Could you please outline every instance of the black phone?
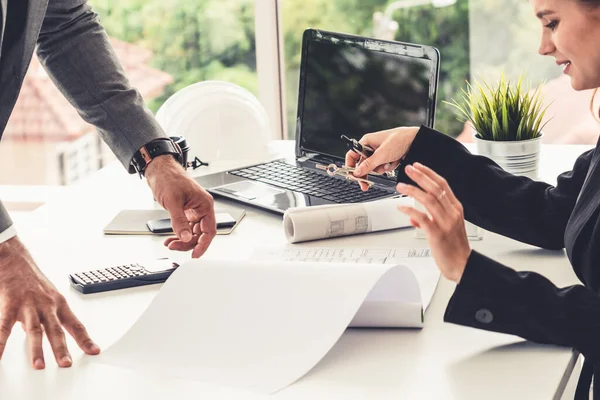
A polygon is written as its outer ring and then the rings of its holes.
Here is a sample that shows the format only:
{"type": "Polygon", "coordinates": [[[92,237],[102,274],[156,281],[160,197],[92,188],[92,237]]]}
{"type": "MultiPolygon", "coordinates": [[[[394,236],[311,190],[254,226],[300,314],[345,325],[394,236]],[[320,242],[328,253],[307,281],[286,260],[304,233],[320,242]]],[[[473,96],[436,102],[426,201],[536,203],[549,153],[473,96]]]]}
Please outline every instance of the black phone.
{"type": "MultiPolygon", "coordinates": [[[[173,231],[171,222],[171,218],[162,218],[164,219],[149,220],[146,224],[149,230],[153,233],[172,233],[173,231]]],[[[235,218],[228,213],[216,213],[216,225],[217,229],[230,228],[234,226],[237,222],[235,218]]]]}
{"type": "Polygon", "coordinates": [[[171,222],[171,218],[162,218],[164,219],[149,220],[146,224],[149,230],[153,233],[172,233],[173,231],[171,222]]]}

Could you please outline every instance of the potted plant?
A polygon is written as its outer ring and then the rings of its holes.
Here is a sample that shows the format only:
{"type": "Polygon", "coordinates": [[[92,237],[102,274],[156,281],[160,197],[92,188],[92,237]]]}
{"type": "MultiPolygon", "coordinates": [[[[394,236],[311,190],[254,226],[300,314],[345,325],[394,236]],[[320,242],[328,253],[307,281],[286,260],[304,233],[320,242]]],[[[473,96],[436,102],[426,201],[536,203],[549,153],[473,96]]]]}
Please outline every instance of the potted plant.
{"type": "Polygon", "coordinates": [[[486,83],[468,84],[467,91],[463,90],[462,103],[456,101],[446,102],[456,108],[462,120],[471,124],[476,132],[474,136],[478,154],[490,158],[507,171],[517,175],[521,175],[536,179],[538,174],[540,146],[543,126],[542,121],[547,108],[543,106],[543,99],[538,87],[533,91],[523,86],[523,75],[519,77],[515,86],[502,75],[499,83],[493,87],[486,83]]]}

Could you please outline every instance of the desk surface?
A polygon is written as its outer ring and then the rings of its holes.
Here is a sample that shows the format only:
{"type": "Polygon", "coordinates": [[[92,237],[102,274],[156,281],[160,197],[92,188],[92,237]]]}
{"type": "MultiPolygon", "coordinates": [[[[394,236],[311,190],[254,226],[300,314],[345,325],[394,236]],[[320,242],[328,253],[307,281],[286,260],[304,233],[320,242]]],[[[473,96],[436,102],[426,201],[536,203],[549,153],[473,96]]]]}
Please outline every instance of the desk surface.
{"type": "MultiPolygon", "coordinates": [[[[513,336],[487,332],[445,323],[441,319],[455,285],[442,278],[426,315],[425,326],[422,330],[400,329],[349,329],[320,363],[302,379],[273,397],[285,399],[326,398],[354,399],[375,398],[438,399],[505,399],[510,398],[549,399],[554,397],[573,366],[574,358],[570,349],[532,344],[513,336]]],[[[126,174],[120,165],[112,164],[81,184],[70,187],[60,196],[22,220],[17,229],[42,269],[65,296],[96,342],[104,349],[113,343],[131,326],[161,288],[157,285],[84,296],[69,288],[67,278],[69,272],[101,268],[145,257],[169,256],[178,261],[189,259],[189,254],[171,252],[162,245],[162,238],[147,236],[103,236],[102,229],[119,210],[127,208],[157,208],[144,181],[126,174]]],[[[46,371],[33,371],[28,360],[25,336],[20,327],[15,326],[0,366],[0,396],[4,399],[140,399],[255,398],[249,394],[166,377],[146,376],[129,370],[103,365],[84,355],[69,338],[74,364],[70,369],[57,369],[49,346],[45,342],[45,354],[48,359],[46,371]]],[[[578,282],[563,251],[543,251],[486,231],[483,241],[471,243],[473,248],[512,267],[540,272],[560,286],[578,282]]],[[[247,207],[247,215],[232,235],[216,237],[207,254],[216,257],[226,254],[244,260],[256,246],[286,246],[280,216],[247,207]]],[[[296,246],[349,247],[427,247],[426,241],[414,238],[413,230],[400,230],[301,244],[296,246]]],[[[554,184],[557,173],[570,169],[575,158],[590,146],[550,146],[543,146],[541,161],[543,179],[554,184]]],[[[272,145],[272,154],[291,154],[293,147],[291,142],[279,142],[272,145]]],[[[206,173],[238,165],[214,163],[206,173]]],[[[216,204],[239,205],[219,200],[216,204]]]]}

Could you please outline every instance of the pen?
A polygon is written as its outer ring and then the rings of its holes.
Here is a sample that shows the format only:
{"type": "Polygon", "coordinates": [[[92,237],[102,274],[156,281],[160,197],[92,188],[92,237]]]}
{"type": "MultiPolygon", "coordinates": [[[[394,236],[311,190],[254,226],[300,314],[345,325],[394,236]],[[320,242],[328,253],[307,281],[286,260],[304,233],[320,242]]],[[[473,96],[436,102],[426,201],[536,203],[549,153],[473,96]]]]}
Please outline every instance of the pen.
{"type": "MultiPolygon", "coordinates": [[[[344,135],[341,135],[341,139],[346,143],[350,150],[355,152],[365,158],[369,157],[374,153],[374,149],[366,145],[362,145],[355,139],[350,138],[344,135]]],[[[396,172],[388,170],[384,174],[390,178],[396,177],[396,172]]],[[[390,169],[392,164],[388,162],[386,165],[387,169],[390,169]]]]}
{"type": "Polygon", "coordinates": [[[346,143],[349,149],[357,153],[366,158],[370,157],[374,152],[372,148],[366,145],[361,144],[355,139],[350,138],[344,135],[341,135],[341,139],[346,143]]]}

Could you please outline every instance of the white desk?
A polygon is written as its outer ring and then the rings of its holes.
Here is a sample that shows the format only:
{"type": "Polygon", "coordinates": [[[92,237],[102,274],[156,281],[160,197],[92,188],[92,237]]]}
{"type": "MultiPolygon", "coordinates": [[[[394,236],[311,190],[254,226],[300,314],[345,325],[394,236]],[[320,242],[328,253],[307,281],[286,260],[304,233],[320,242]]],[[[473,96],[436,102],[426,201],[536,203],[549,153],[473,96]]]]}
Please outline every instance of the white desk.
{"type": "MultiPolygon", "coordinates": [[[[552,399],[575,362],[570,349],[532,344],[513,336],[492,333],[445,323],[441,320],[447,302],[453,291],[453,284],[442,279],[426,315],[425,327],[421,330],[365,329],[348,330],[324,359],[300,381],[273,397],[284,399],[326,398],[331,399],[399,398],[406,399],[552,399]]],[[[169,256],[180,261],[188,260],[189,254],[171,252],[162,245],[162,238],[146,236],[104,237],[101,230],[121,208],[154,208],[154,203],[145,182],[126,174],[120,165],[112,164],[82,184],[68,188],[63,195],[36,211],[17,228],[42,269],[63,293],[94,339],[102,348],[106,348],[121,336],[143,311],[159,290],[159,285],[84,296],[71,289],[66,278],[69,272],[105,267],[147,256],[169,256]]],[[[79,350],[70,338],[69,345],[75,363],[71,369],[57,369],[49,346],[45,342],[46,371],[34,371],[30,366],[24,334],[19,326],[15,326],[0,366],[0,399],[182,399],[255,398],[249,394],[166,377],[144,376],[133,371],[98,364],[79,350]]],[[[486,232],[483,241],[472,243],[473,248],[512,267],[540,272],[561,286],[578,282],[563,252],[541,250],[486,232]]],[[[279,216],[248,207],[247,216],[232,235],[216,237],[206,256],[229,255],[243,260],[255,247],[286,244],[279,216]]],[[[349,247],[426,247],[426,241],[414,238],[413,230],[401,230],[303,244],[299,246],[349,247]]],[[[577,155],[590,146],[544,146],[542,157],[542,176],[553,183],[556,173],[569,169],[577,155]]],[[[274,149],[291,152],[291,142],[274,144],[274,149]]],[[[207,172],[214,172],[219,166],[215,164],[207,172]]]]}

